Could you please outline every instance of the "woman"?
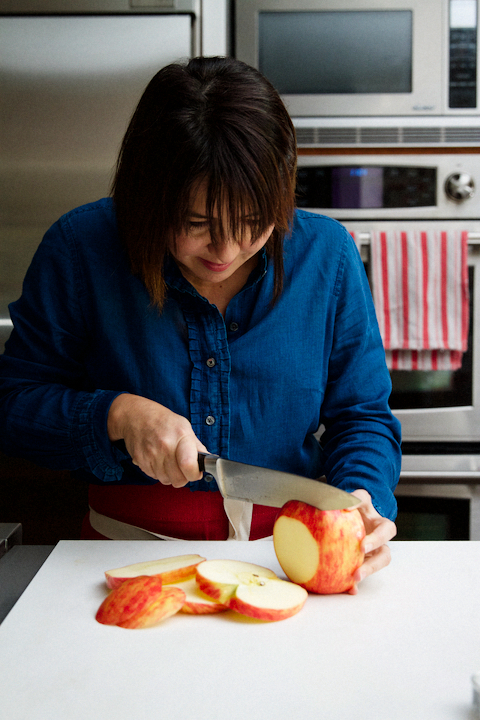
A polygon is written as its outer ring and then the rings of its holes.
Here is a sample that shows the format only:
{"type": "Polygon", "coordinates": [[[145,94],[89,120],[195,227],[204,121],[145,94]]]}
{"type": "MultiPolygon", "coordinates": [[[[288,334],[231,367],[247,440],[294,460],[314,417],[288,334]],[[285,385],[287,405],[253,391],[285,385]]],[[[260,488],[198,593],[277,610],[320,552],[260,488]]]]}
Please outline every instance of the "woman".
{"type": "Polygon", "coordinates": [[[111,197],[79,208],[61,218],[45,235],[27,274],[21,298],[10,307],[14,328],[0,363],[1,442],[3,451],[55,468],[70,469],[89,483],[90,513],[84,523],[83,538],[135,537],[136,528],[165,537],[193,539],[226,539],[239,518],[251,540],[269,536],[277,510],[268,507],[225,505],[214,483],[204,481],[198,467],[197,451],[208,451],[235,460],[314,477],[325,474],[329,482],[355,494],[363,501],[360,507],[367,529],[366,560],[356,577],[357,581],[390,562],[386,542],[395,535],[396,502],[393,495],[400,467],[400,430],[388,407],[390,381],[363,266],[349,234],[333,220],[294,209],[296,148],[294,127],[276,91],[256,70],[229,58],[204,58],[163,68],[147,86],[127,130],[120,153],[111,197]],[[321,424],[324,429],[320,444],[314,435],[321,424]]]}

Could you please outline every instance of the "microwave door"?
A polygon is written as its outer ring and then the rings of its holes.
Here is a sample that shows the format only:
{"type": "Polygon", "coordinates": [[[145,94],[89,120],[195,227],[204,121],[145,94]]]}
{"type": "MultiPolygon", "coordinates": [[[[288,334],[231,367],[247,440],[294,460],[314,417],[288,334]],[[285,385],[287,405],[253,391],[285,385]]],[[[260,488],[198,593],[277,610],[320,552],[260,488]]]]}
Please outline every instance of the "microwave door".
{"type": "Polygon", "coordinates": [[[0,245],[2,252],[0,279],[0,353],[11,329],[7,305],[20,295],[23,277],[36,247],[47,229],[63,213],[77,206],[107,196],[120,143],[133,110],[148,81],[164,64],[192,55],[192,23],[190,15],[151,15],[0,16],[0,136],[2,140],[0,152],[0,185],[2,189],[2,206],[0,212],[0,245]]]}

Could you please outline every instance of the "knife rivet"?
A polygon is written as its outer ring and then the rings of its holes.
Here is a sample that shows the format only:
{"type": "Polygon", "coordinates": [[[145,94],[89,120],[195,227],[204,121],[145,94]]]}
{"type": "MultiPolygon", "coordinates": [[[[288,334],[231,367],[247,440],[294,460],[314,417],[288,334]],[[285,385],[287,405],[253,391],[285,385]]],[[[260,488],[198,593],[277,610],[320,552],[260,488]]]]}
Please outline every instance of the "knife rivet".
{"type": "Polygon", "coordinates": [[[212,425],[215,423],[215,419],[213,416],[209,415],[210,416],[207,416],[205,421],[207,425],[212,425]]]}

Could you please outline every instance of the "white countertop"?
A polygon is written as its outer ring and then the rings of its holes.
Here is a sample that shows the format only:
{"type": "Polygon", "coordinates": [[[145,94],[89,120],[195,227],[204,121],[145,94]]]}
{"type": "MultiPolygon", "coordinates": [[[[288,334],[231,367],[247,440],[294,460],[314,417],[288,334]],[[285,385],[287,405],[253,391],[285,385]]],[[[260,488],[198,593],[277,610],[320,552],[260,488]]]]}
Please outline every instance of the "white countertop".
{"type": "Polygon", "coordinates": [[[164,542],[63,541],[59,543],[0,627],[0,718],[7,720],[156,720],[314,720],[468,720],[471,716],[471,675],[480,668],[480,542],[391,542],[392,565],[361,583],[358,595],[310,596],[301,613],[277,624],[251,621],[229,612],[212,616],[175,615],[153,629],[132,630],[100,625],[95,620],[95,612],[105,596],[104,570],[135,562],[193,552],[209,558],[231,558],[255,562],[275,570],[283,578],[270,542],[164,542]]]}

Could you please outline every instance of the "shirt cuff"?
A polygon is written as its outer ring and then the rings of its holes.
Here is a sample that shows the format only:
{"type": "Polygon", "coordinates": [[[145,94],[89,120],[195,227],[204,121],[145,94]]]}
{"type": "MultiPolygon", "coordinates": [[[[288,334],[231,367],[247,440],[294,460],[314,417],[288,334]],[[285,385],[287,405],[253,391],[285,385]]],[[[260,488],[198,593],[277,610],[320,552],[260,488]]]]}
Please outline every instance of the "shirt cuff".
{"type": "Polygon", "coordinates": [[[338,487],[350,493],[358,489],[365,489],[371,495],[372,505],[382,517],[395,521],[397,514],[397,501],[391,488],[387,485],[376,481],[363,478],[361,480],[357,479],[345,479],[337,485],[338,487]]]}
{"type": "Polygon", "coordinates": [[[120,463],[128,457],[121,450],[111,443],[108,437],[107,424],[108,412],[113,401],[121,392],[97,390],[93,394],[89,394],[86,399],[84,393],[75,410],[73,438],[74,445],[80,448],[84,458],[84,467],[103,482],[113,482],[122,480],[123,468],[120,463]]]}

